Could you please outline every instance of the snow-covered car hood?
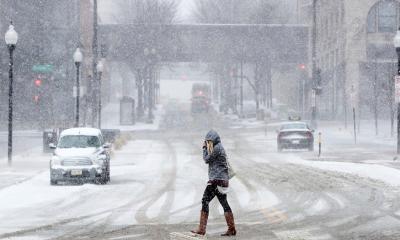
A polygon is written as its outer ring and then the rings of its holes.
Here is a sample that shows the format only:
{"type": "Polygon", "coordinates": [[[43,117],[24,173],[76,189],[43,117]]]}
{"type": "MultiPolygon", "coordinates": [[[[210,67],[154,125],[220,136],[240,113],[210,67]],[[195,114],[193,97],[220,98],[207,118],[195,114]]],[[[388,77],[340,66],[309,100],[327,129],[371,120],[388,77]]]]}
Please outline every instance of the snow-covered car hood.
{"type": "Polygon", "coordinates": [[[56,156],[63,158],[66,157],[92,157],[95,153],[99,151],[99,149],[95,148],[57,148],[54,152],[56,156]]]}

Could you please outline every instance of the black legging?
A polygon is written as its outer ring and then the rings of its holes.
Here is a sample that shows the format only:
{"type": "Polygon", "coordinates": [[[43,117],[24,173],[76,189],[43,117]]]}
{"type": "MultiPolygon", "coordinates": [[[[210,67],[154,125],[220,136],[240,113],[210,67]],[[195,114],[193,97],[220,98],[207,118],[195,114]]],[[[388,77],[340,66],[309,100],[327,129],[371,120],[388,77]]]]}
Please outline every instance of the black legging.
{"type": "Polygon", "coordinates": [[[208,184],[206,188],[203,195],[202,202],[202,211],[206,212],[207,214],[209,211],[209,204],[214,197],[217,196],[218,199],[224,210],[224,212],[231,212],[231,209],[227,200],[227,195],[219,192],[216,184],[208,184]]]}

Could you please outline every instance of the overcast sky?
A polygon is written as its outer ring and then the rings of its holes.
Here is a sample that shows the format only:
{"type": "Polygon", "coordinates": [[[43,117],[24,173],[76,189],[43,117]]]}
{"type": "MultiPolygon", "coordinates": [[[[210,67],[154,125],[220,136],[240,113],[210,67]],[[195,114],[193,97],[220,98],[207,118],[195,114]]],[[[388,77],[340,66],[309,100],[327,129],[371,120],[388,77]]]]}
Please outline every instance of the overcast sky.
{"type": "MultiPolygon", "coordinates": [[[[99,7],[98,5],[99,11],[99,15],[102,23],[113,23],[113,17],[116,13],[115,12],[114,1],[108,0],[99,0],[99,7]]],[[[178,20],[181,22],[187,22],[190,15],[190,13],[193,7],[193,1],[195,0],[181,0],[180,4],[179,5],[179,9],[178,20]]]]}
{"type": "Polygon", "coordinates": [[[182,17],[182,21],[188,21],[188,18],[192,9],[193,9],[193,1],[195,0],[181,0],[181,2],[179,8],[179,15],[181,19],[182,17]]]}

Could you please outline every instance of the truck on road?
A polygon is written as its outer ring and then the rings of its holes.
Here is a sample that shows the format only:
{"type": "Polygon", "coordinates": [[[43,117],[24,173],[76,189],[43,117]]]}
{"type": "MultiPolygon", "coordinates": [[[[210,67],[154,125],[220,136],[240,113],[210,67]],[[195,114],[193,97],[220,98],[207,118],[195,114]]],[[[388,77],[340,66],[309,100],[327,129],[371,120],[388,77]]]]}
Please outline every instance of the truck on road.
{"type": "Polygon", "coordinates": [[[208,84],[196,83],[192,85],[191,110],[192,114],[199,113],[204,113],[202,112],[208,113],[210,105],[211,100],[210,97],[210,87],[208,84]]]}

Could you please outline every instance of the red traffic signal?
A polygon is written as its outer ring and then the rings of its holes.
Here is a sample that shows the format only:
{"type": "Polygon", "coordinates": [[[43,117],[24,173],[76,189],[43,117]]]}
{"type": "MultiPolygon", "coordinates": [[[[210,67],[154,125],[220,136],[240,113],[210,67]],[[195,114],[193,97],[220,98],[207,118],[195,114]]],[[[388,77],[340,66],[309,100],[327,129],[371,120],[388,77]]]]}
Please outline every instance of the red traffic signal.
{"type": "Polygon", "coordinates": [[[34,84],[38,87],[40,87],[42,83],[42,80],[40,79],[36,79],[34,82],[34,84]]]}
{"type": "Polygon", "coordinates": [[[305,70],[306,69],[306,65],[304,64],[300,64],[299,67],[301,70],[305,70]]]}

